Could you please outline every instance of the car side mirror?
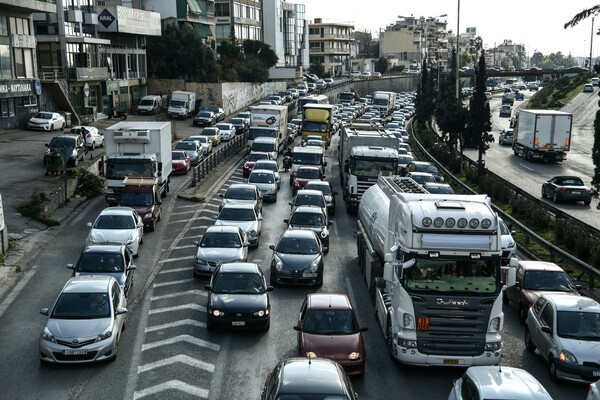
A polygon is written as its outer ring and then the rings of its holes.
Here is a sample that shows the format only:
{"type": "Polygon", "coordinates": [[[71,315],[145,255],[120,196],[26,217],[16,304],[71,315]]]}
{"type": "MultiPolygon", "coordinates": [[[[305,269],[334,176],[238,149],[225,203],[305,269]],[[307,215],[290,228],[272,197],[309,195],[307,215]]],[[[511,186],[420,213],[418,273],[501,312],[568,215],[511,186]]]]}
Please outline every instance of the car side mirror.
{"type": "Polygon", "coordinates": [[[205,290],[210,291],[208,292],[212,291],[212,286],[210,285],[205,285],[205,290]]]}
{"type": "Polygon", "coordinates": [[[49,314],[49,308],[45,307],[47,308],[44,308],[40,309],[40,314],[48,316],[49,314]]]}
{"type": "Polygon", "coordinates": [[[224,194],[219,194],[219,197],[223,198],[224,196],[224,194]]]}
{"type": "Polygon", "coordinates": [[[139,222],[137,225],[138,228],[143,228],[144,226],[143,222],[139,222]]]}
{"type": "Polygon", "coordinates": [[[274,251],[275,250],[275,246],[273,245],[269,245],[269,249],[274,251]]]}
{"type": "Polygon", "coordinates": [[[116,310],[115,314],[118,315],[126,314],[129,311],[125,308],[120,307],[116,310]]]}
{"type": "Polygon", "coordinates": [[[200,244],[200,242],[198,241],[194,241],[193,244],[197,246],[201,245],[200,244]]]}
{"type": "Polygon", "coordinates": [[[135,270],[137,269],[136,265],[130,265],[127,269],[127,271],[135,270]]]}
{"type": "Polygon", "coordinates": [[[521,282],[517,281],[515,281],[514,287],[519,288],[520,290],[521,286],[521,282]]]}
{"type": "Polygon", "coordinates": [[[89,223],[88,221],[87,226],[91,228],[92,227],[92,223],[90,221],[89,223]]]}
{"type": "Polygon", "coordinates": [[[292,328],[297,331],[302,331],[302,328],[299,326],[297,325],[292,328]]]}
{"type": "Polygon", "coordinates": [[[289,219],[284,219],[283,222],[287,224],[289,223],[289,219]]]}
{"type": "Polygon", "coordinates": [[[338,194],[338,192],[339,191],[335,190],[332,192],[334,196],[338,194]]]}
{"type": "Polygon", "coordinates": [[[290,201],[290,202],[287,203],[292,206],[293,204],[294,203],[290,201]]]}
{"type": "Polygon", "coordinates": [[[323,163],[323,167],[326,167],[327,166],[327,162],[326,161],[323,163]]]}
{"type": "Polygon", "coordinates": [[[581,291],[583,289],[583,285],[577,285],[575,286],[577,291],[581,291]]]}
{"type": "Polygon", "coordinates": [[[347,173],[349,172],[349,166],[350,165],[346,164],[344,166],[344,172],[347,173]]]}
{"type": "Polygon", "coordinates": [[[248,242],[244,242],[243,245],[243,247],[249,247],[250,245],[250,243],[248,242]]]}
{"type": "Polygon", "coordinates": [[[326,177],[324,174],[322,177],[321,175],[321,180],[325,180],[326,178],[326,177]]]}
{"type": "Polygon", "coordinates": [[[66,268],[67,267],[69,269],[74,269],[74,264],[67,264],[66,268]]]}
{"type": "Polygon", "coordinates": [[[273,289],[273,286],[269,285],[270,286],[267,286],[266,290],[267,292],[272,291],[273,291],[274,287],[273,289]]]}
{"type": "Polygon", "coordinates": [[[329,226],[333,225],[333,221],[328,221],[328,226],[329,226]]]}
{"type": "Polygon", "coordinates": [[[361,327],[360,330],[360,332],[366,332],[368,331],[368,327],[361,327]]]}
{"type": "Polygon", "coordinates": [[[552,329],[550,327],[546,326],[542,326],[541,328],[542,332],[550,334],[552,334],[552,329]]]}

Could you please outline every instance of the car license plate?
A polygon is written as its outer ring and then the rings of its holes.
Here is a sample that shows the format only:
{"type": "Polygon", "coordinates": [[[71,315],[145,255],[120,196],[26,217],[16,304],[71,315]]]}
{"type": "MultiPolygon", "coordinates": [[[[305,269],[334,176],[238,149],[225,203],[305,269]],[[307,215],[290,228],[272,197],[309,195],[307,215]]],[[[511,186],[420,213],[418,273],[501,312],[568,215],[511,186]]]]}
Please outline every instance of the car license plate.
{"type": "Polygon", "coordinates": [[[314,278],[318,276],[318,273],[303,273],[304,277],[309,278],[314,278]]]}
{"type": "Polygon", "coordinates": [[[89,352],[85,349],[76,349],[70,350],[66,349],[68,350],[63,350],[63,354],[66,355],[85,355],[89,352]]]}
{"type": "Polygon", "coordinates": [[[580,191],[571,191],[571,194],[575,195],[579,195],[583,193],[580,191]]]}
{"type": "Polygon", "coordinates": [[[429,330],[429,318],[418,318],[418,321],[417,330],[429,330]]]}
{"type": "Polygon", "coordinates": [[[245,326],[245,321],[232,321],[232,326],[245,326]]]}
{"type": "Polygon", "coordinates": [[[443,364],[450,365],[458,365],[459,363],[457,359],[444,359],[443,362],[443,364]]]}
{"type": "Polygon", "coordinates": [[[593,371],[593,376],[596,377],[600,377],[600,371],[593,371]]]}

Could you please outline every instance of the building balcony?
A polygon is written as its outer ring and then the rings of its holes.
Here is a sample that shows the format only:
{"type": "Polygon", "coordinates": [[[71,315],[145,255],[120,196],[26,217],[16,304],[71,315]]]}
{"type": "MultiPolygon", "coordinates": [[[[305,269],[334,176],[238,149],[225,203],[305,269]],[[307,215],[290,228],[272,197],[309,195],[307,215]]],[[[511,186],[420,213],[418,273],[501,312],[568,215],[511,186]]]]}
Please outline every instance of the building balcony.
{"type": "Polygon", "coordinates": [[[57,8],[55,2],[31,0],[2,0],[2,7],[3,11],[9,11],[24,12],[28,13],[32,12],[45,13],[51,13],[55,14],[57,12],[57,8]]]}
{"type": "Polygon", "coordinates": [[[103,81],[108,79],[108,69],[105,67],[76,67],[72,68],[68,68],[68,79],[74,81],[95,81],[99,80],[103,81]]]}
{"type": "Polygon", "coordinates": [[[340,35],[326,34],[322,35],[318,34],[310,34],[309,37],[309,41],[344,41],[351,42],[356,40],[354,38],[349,36],[350,35],[340,35]]]}
{"type": "Polygon", "coordinates": [[[344,50],[324,49],[323,51],[319,50],[312,49],[308,52],[310,56],[329,55],[331,55],[350,56],[350,50],[342,51],[344,50]]]}

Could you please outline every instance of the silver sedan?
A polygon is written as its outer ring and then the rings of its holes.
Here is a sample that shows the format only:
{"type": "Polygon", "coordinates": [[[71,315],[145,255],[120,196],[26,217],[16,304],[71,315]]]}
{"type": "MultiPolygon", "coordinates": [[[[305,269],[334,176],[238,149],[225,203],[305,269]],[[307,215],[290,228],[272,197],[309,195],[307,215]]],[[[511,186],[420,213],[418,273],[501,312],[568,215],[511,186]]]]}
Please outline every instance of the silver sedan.
{"type": "Polygon", "coordinates": [[[261,234],[263,217],[254,205],[250,204],[238,204],[232,203],[224,206],[217,217],[215,225],[231,225],[236,226],[246,233],[248,241],[252,247],[258,247],[259,241],[259,237],[261,234]]]}

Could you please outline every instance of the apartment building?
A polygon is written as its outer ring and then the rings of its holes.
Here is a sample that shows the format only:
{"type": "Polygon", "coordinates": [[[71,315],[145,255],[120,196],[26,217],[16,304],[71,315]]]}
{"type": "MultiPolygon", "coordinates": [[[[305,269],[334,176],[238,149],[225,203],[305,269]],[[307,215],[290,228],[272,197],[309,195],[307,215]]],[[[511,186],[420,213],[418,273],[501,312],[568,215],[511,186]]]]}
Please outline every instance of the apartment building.
{"type": "Polygon", "coordinates": [[[263,23],[263,2],[251,0],[216,0],[215,5],[215,16],[216,36],[217,48],[223,40],[231,41],[232,33],[238,43],[246,39],[263,41],[264,28],[263,23]]]}
{"type": "Polygon", "coordinates": [[[193,27],[198,34],[203,40],[205,44],[214,50],[216,45],[215,38],[215,0],[141,0],[141,7],[143,10],[156,12],[160,14],[161,18],[161,23],[163,27],[167,24],[175,23],[179,25],[188,24],[193,27]]]}
{"type": "Polygon", "coordinates": [[[309,23],[309,60],[310,64],[319,63],[323,65],[325,71],[333,75],[337,75],[344,71],[349,71],[351,68],[351,56],[353,37],[354,24],[347,22],[330,22],[324,21],[320,18],[315,18],[313,23],[309,23]]]}

